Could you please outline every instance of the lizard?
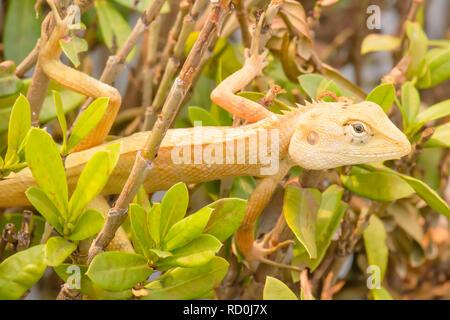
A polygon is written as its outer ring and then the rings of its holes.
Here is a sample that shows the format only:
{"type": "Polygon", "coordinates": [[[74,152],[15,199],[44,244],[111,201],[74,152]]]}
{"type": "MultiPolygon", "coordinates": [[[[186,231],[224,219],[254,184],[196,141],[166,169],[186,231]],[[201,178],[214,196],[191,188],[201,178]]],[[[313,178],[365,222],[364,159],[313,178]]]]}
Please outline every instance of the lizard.
{"type": "MultiPolygon", "coordinates": [[[[266,256],[291,243],[287,241],[265,248],[266,240],[258,242],[254,238],[255,222],[270,199],[277,185],[294,165],[306,169],[323,170],[348,165],[377,162],[400,158],[410,153],[411,145],[406,136],[391,121],[379,105],[368,101],[353,104],[349,101],[331,102],[315,101],[293,108],[285,114],[274,114],[258,103],[237,95],[236,92],[240,91],[256,77],[260,75],[267,64],[267,50],[260,54],[255,44],[246,53],[243,67],[222,81],[211,93],[211,100],[237,117],[247,120],[249,124],[237,127],[198,127],[169,130],[164,138],[151,168],[143,185],[147,193],[168,189],[177,182],[198,183],[230,177],[245,176],[261,177],[248,201],[244,218],[235,235],[237,247],[247,261],[264,261],[266,256]],[[196,161],[196,152],[217,160],[220,154],[232,161],[208,161],[196,161]],[[270,155],[275,162],[276,170],[269,170],[268,163],[261,154],[270,155]]],[[[109,143],[122,142],[119,159],[102,193],[107,195],[120,193],[129,175],[137,155],[143,147],[147,137],[152,132],[141,132],[104,144],[99,144],[105,139],[120,105],[120,96],[116,89],[62,64],[59,60],[58,40],[66,35],[70,14],[62,21],[56,12],[56,28],[41,51],[39,61],[47,75],[66,88],[94,97],[105,96],[110,97],[107,114],[79,148],[66,157],[65,166],[69,189],[73,190],[84,166],[95,153],[108,147],[109,143]]],[[[27,167],[19,173],[13,174],[0,181],[0,207],[23,206],[30,205],[24,191],[36,183],[27,167]]]]}

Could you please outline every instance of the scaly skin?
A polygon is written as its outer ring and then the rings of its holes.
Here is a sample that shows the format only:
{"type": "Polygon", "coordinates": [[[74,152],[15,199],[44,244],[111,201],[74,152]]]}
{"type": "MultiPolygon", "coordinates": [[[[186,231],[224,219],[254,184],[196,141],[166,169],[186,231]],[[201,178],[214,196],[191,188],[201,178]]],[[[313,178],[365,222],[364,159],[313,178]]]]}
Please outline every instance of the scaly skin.
{"type": "MultiPolygon", "coordinates": [[[[275,115],[257,103],[234,95],[263,71],[266,64],[265,55],[253,52],[247,56],[243,68],[227,78],[212,92],[211,99],[226,110],[253,123],[242,127],[207,127],[169,130],[162,143],[156,158],[144,184],[147,193],[167,189],[177,182],[198,183],[229,177],[244,176],[263,176],[248,202],[244,219],[236,234],[236,242],[245,259],[264,261],[266,255],[291,242],[284,242],[272,248],[264,248],[264,243],[255,243],[253,233],[255,221],[269,200],[277,184],[295,164],[307,169],[327,169],[347,165],[376,162],[399,158],[409,153],[411,146],[405,135],[393,124],[377,104],[370,102],[355,104],[344,102],[331,103],[315,102],[291,111],[285,115],[275,115]],[[225,160],[229,144],[235,147],[234,163],[219,163],[209,164],[204,161],[194,164],[194,150],[222,152],[225,160]],[[269,173],[260,171],[269,166],[259,158],[250,165],[251,154],[259,154],[263,137],[260,132],[268,132],[267,145],[276,162],[276,170],[269,173]],[[183,147],[192,151],[190,164],[177,162],[174,156],[183,147]],[[278,133],[279,140],[274,149],[270,148],[272,140],[270,132],[278,133]],[[245,149],[238,143],[241,138],[247,143],[245,149]],[[197,130],[200,135],[199,139],[194,140],[197,130]]],[[[108,86],[61,64],[56,42],[66,34],[58,29],[65,25],[59,22],[48,44],[49,49],[41,54],[39,59],[44,70],[53,80],[70,89],[92,96],[109,96],[113,117],[107,114],[91,135],[93,139],[82,145],[79,149],[90,147],[103,141],[111,125],[120,104],[120,96],[108,86]]],[[[104,195],[120,193],[133,165],[138,151],[142,149],[148,132],[143,132],[120,139],[122,146],[117,165],[103,191],[104,195]]],[[[29,204],[24,192],[35,183],[29,170],[25,169],[17,174],[13,174],[0,182],[0,207],[21,206],[29,204]]],[[[69,189],[73,190],[83,167],[95,152],[105,149],[108,143],[82,151],[70,154],[65,161],[69,189]]]]}
{"type": "MultiPolygon", "coordinates": [[[[410,153],[410,145],[404,134],[393,125],[378,105],[368,102],[363,103],[350,105],[343,103],[316,103],[309,106],[300,108],[285,115],[273,115],[254,124],[235,128],[229,127],[206,127],[169,130],[162,143],[153,167],[144,183],[145,190],[149,193],[159,190],[165,190],[177,182],[196,183],[238,176],[261,176],[261,168],[267,168],[268,164],[262,164],[259,157],[255,164],[249,164],[249,152],[260,152],[258,129],[279,130],[279,170],[261,181],[249,200],[244,221],[236,236],[239,248],[250,259],[258,259],[269,252],[253,245],[253,227],[258,216],[268,201],[276,185],[293,165],[299,165],[306,169],[324,169],[353,164],[381,161],[398,158],[410,153]],[[237,147],[239,138],[246,141],[245,153],[236,148],[235,155],[245,156],[245,163],[239,164],[235,156],[234,164],[194,164],[194,147],[193,140],[196,129],[201,133],[197,148],[201,147],[202,153],[208,148],[223,149],[224,159],[227,154],[226,146],[231,142],[237,147]],[[348,121],[360,121],[370,128],[369,141],[363,144],[351,139],[355,139],[351,133],[344,135],[348,121]],[[191,164],[174,163],[173,154],[174,147],[191,149],[191,164]],[[310,134],[317,137],[316,141],[311,140],[310,134]],[[259,143],[248,143],[254,138],[259,143]]],[[[118,163],[103,191],[104,195],[120,193],[133,165],[137,153],[143,146],[149,132],[142,132],[120,139],[122,146],[118,163]]],[[[21,206],[29,204],[24,192],[35,182],[28,168],[17,174],[13,174],[0,182],[0,207],[21,206]]],[[[108,143],[85,150],[70,154],[65,161],[69,189],[73,190],[84,166],[94,153],[106,148],[108,143]]]]}

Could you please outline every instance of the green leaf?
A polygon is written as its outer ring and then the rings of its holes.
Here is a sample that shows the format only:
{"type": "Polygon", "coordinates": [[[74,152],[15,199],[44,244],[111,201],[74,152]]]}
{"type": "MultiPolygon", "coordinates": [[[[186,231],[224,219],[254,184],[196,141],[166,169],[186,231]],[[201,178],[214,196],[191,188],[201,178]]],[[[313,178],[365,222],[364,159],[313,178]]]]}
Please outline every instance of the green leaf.
{"type": "Polygon", "coordinates": [[[150,236],[155,243],[158,248],[161,241],[160,235],[161,217],[161,204],[159,203],[155,203],[151,208],[147,216],[149,232],[150,236]]]}
{"type": "Polygon", "coordinates": [[[58,236],[56,237],[52,237],[48,240],[46,244],[45,255],[46,263],[50,266],[57,266],[63,263],[76,249],[77,245],[58,236]]]}
{"type": "Polygon", "coordinates": [[[426,109],[418,114],[415,120],[415,122],[420,124],[424,124],[430,121],[445,117],[450,115],[450,99],[448,99],[431,106],[426,109]]]}
{"type": "MultiPolygon", "coordinates": [[[[337,97],[342,95],[342,92],[340,88],[334,81],[323,76],[318,74],[305,74],[307,75],[302,75],[298,77],[299,82],[304,91],[307,93],[310,98],[316,100],[321,93],[325,91],[329,91],[335,93],[337,97]]],[[[320,100],[327,101],[335,101],[331,97],[325,96],[320,100]]]]}
{"type": "Polygon", "coordinates": [[[374,102],[375,103],[382,107],[382,109],[386,112],[388,111],[394,101],[395,95],[396,95],[394,86],[390,83],[385,83],[387,84],[382,84],[373,89],[369,94],[366,99],[368,101],[374,102]]]}
{"type": "Polygon", "coordinates": [[[28,54],[28,53],[32,51],[40,35],[42,18],[36,18],[34,7],[36,0],[21,0],[23,1],[10,0],[8,3],[8,8],[5,21],[3,33],[3,47],[5,60],[12,60],[17,64],[23,61],[28,54]]]}
{"type": "Polygon", "coordinates": [[[450,146],[450,122],[443,125],[439,126],[436,127],[434,132],[432,136],[425,144],[425,148],[442,147],[449,148],[450,146]]]}
{"type": "Polygon", "coordinates": [[[230,193],[230,197],[233,198],[238,198],[246,200],[248,200],[253,191],[256,187],[256,183],[254,178],[250,176],[245,176],[243,177],[237,177],[233,179],[231,192],[230,193]]]}
{"type": "Polygon", "coordinates": [[[168,269],[174,267],[196,267],[204,264],[210,261],[214,256],[214,254],[218,252],[222,245],[220,241],[212,235],[206,234],[202,234],[184,246],[172,251],[173,255],[162,260],[158,261],[158,270],[168,269]]]}
{"type": "Polygon", "coordinates": [[[188,107],[189,117],[190,122],[194,127],[194,123],[199,121],[201,122],[201,126],[219,126],[219,124],[208,111],[204,109],[199,107],[191,106],[192,107],[188,107]]]}
{"type": "Polygon", "coordinates": [[[141,185],[138,190],[138,192],[136,196],[136,203],[139,204],[147,213],[151,208],[151,204],[149,200],[149,197],[143,185],[141,185]]]}
{"type": "Polygon", "coordinates": [[[399,38],[384,34],[368,34],[364,39],[361,45],[361,53],[362,55],[366,54],[370,52],[379,51],[392,51],[396,49],[400,45],[401,41],[399,38]]]}
{"type": "Polygon", "coordinates": [[[388,260],[388,249],[386,244],[387,234],[382,221],[376,216],[372,215],[369,221],[369,225],[364,231],[363,235],[365,247],[369,265],[374,265],[379,267],[381,276],[380,283],[381,283],[384,277],[386,271],[388,260]]]}
{"type": "Polygon", "coordinates": [[[419,179],[435,190],[439,190],[441,183],[441,175],[440,171],[441,163],[443,156],[443,148],[426,148],[419,156],[417,162],[418,166],[423,169],[419,179]]]}
{"type": "Polygon", "coordinates": [[[62,220],[62,215],[49,198],[44,191],[34,186],[30,186],[25,193],[28,199],[31,203],[42,216],[61,234],[63,234],[63,227],[59,221],[62,220]]]}
{"type": "Polygon", "coordinates": [[[303,244],[312,259],[317,257],[317,249],[315,239],[316,225],[316,217],[321,199],[321,193],[316,189],[309,188],[307,189],[300,188],[293,185],[288,185],[285,190],[285,194],[283,204],[283,210],[287,224],[294,233],[299,241],[303,244]]]}
{"type": "Polygon", "coordinates": [[[431,188],[428,185],[421,181],[412,177],[403,174],[399,176],[408,183],[415,191],[428,205],[439,213],[444,215],[450,219],[450,208],[446,202],[431,188]]]}
{"type": "Polygon", "coordinates": [[[370,295],[373,300],[393,300],[392,296],[389,293],[384,287],[380,287],[382,288],[375,289],[371,289],[370,291],[370,295]]]}
{"type": "Polygon", "coordinates": [[[271,276],[267,276],[263,292],[263,300],[298,300],[297,296],[290,290],[288,286],[281,281],[271,276]]]}
{"type": "Polygon", "coordinates": [[[140,245],[143,250],[144,254],[147,258],[150,258],[149,251],[152,247],[152,240],[150,236],[149,231],[147,220],[147,214],[141,206],[137,204],[130,204],[130,220],[133,231],[140,245]]]}
{"type": "Polygon", "coordinates": [[[175,223],[179,221],[185,216],[188,205],[189,200],[189,196],[187,188],[184,183],[180,182],[171,187],[164,196],[161,203],[160,232],[160,238],[164,239],[168,231],[175,223]]]}
{"type": "Polygon", "coordinates": [[[100,231],[104,224],[105,220],[102,214],[98,211],[93,209],[89,209],[84,212],[79,218],[74,228],[68,237],[69,240],[78,241],[86,239],[96,234],[100,231]]]}
{"type": "Polygon", "coordinates": [[[225,276],[229,265],[225,259],[217,257],[213,257],[209,262],[199,267],[191,268],[176,268],[169,271],[159,278],[151,282],[144,287],[148,290],[148,295],[142,298],[148,300],[183,300],[194,299],[202,296],[218,285],[225,276]]]}
{"type": "Polygon", "coordinates": [[[120,149],[120,144],[113,144],[109,149],[95,153],[85,166],[79,178],[75,189],[69,202],[69,221],[73,222],[77,219],[89,202],[101,192],[106,184],[113,170],[118,158],[120,149]]]}
{"type": "Polygon", "coordinates": [[[355,101],[363,101],[366,97],[367,94],[362,89],[346,78],[337,70],[333,68],[326,64],[322,64],[324,74],[327,78],[334,81],[343,91],[343,95],[356,98],[355,101]]]}
{"type": "MultiPolygon", "coordinates": [[[[402,87],[401,91],[402,105],[406,118],[406,124],[405,128],[409,126],[413,122],[419,111],[420,107],[420,97],[419,93],[412,83],[408,80],[402,87]]],[[[395,90],[394,93],[395,95],[395,90]]]]}
{"type": "Polygon", "coordinates": [[[419,23],[407,21],[406,24],[406,33],[410,41],[409,46],[409,51],[411,55],[411,61],[409,71],[409,73],[416,72],[427,50],[428,46],[428,40],[427,36],[423,30],[419,23]]]}
{"type": "MultiPolygon", "coordinates": [[[[341,221],[347,209],[348,205],[341,201],[343,193],[343,189],[336,185],[332,185],[323,192],[319,209],[317,213],[316,226],[316,233],[315,235],[317,251],[317,258],[313,259],[310,258],[308,253],[303,245],[299,244],[294,245],[294,256],[291,263],[295,266],[302,266],[307,265],[312,272],[320,265],[323,259],[341,221]]],[[[299,281],[299,273],[293,270],[291,273],[295,282],[299,281]]]]}
{"type": "Polygon", "coordinates": [[[220,199],[207,206],[213,210],[208,223],[203,232],[212,235],[222,242],[229,238],[237,229],[242,221],[246,210],[247,201],[235,198],[228,198],[224,199],[220,199]]]}
{"type": "Polygon", "coordinates": [[[13,106],[11,113],[10,118],[8,133],[8,147],[7,152],[5,156],[5,163],[8,164],[19,152],[20,147],[26,136],[28,132],[31,127],[31,118],[30,105],[26,97],[20,94],[13,106]]]}
{"type": "Polygon", "coordinates": [[[18,299],[41,278],[46,268],[45,259],[45,245],[38,245],[19,252],[5,259],[0,265],[0,299],[9,300],[13,300],[18,299]]]}
{"type": "Polygon", "coordinates": [[[305,74],[307,75],[302,75],[298,77],[299,82],[304,91],[306,92],[311,99],[317,99],[317,89],[322,81],[326,78],[318,74],[305,74]]]}
{"type": "Polygon", "coordinates": [[[75,37],[66,37],[59,40],[59,43],[64,53],[67,57],[72,63],[75,67],[79,67],[80,63],[78,56],[79,53],[84,52],[88,50],[88,45],[87,41],[81,38],[75,37]]]}
{"type": "Polygon", "coordinates": [[[352,174],[356,171],[353,170],[350,176],[341,175],[341,180],[346,188],[359,195],[377,201],[390,201],[404,198],[415,192],[405,181],[395,175],[383,172],[356,173],[352,174]]]}
{"type": "Polygon", "coordinates": [[[32,128],[30,132],[26,146],[26,160],[34,178],[39,186],[47,195],[62,215],[67,219],[68,197],[68,191],[66,175],[60,154],[58,148],[50,135],[42,129],[32,128]]]}
{"type": "Polygon", "coordinates": [[[169,257],[174,255],[171,252],[159,250],[157,249],[150,249],[149,251],[155,255],[159,258],[163,259],[169,257]]]}
{"type": "Polygon", "coordinates": [[[400,227],[415,240],[419,243],[422,243],[424,235],[422,226],[420,222],[420,215],[416,208],[412,207],[408,204],[403,205],[397,202],[389,205],[386,210],[391,215],[392,215],[397,225],[400,227]]]}
{"type": "Polygon", "coordinates": [[[96,126],[102,118],[107,108],[109,102],[109,98],[104,97],[94,100],[88,107],[81,115],[76,122],[74,126],[71,134],[68,140],[67,152],[69,152],[85,138],[96,126]]]}
{"type": "Polygon", "coordinates": [[[446,202],[432,189],[428,185],[421,181],[415,178],[397,172],[382,165],[360,165],[369,170],[374,171],[376,170],[385,173],[398,176],[409,184],[420,197],[432,208],[441,214],[445,215],[446,217],[450,218],[450,208],[446,202]]]}
{"type": "Polygon", "coordinates": [[[132,287],[138,283],[146,280],[151,274],[153,270],[147,264],[147,258],[137,254],[111,251],[112,252],[105,252],[95,256],[90,265],[86,274],[93,282],[103,289],[113,291],[122,291],[132,287]]]}
{"type": "Polygon", "coordinates": [[[64,111],[65,114],[73,110],[81,104],[85,100],[85,96],[83,95],[67,89],[59,85],[52,81],[50,81],[49,90],[45,98],[41,111],[39,115],[39,119],[40,123],[45,123],[56,118],[57,118],[57,111],[54,104],[54,100],[53,95],[51,91],[54,90],[58,91],[61,97],[64,111]]]}
{"type": "MultiPolygon", "coordinates": [[[[332,92],[336,94],[337,98],[338,97],[342,95],[341,89],[339,87],[333,80],[325,78],[323,81],[321,81],[317,89],[317,98],[322,93],[326,91],[332,92]]],[[[334,102],[335,100],[331,97],[327,95],[325,95],[319,100],[330,102],[334,102]]]]}
{"type": "Polygon", "coordinates": [[[54,90],[52,90],[55,107],[56,108],[57,118],[59,122],[62,131],[63,137],[63,144],[61,150],[64,151],[67,147],[67,124],[64,112],[64,110],[61,96],[58,91],[54,90]]]}
{"type": "Polygon", "coordinates": [[[450,77],[450,47],[445,48],[437,48],[430,50],[426,53],[424,58],[426,63],[425,70],[426,68],[425,74],[421,77],[417,83],[417,88],[423,89],[433,87],[449,79],[450,77]]]}
{"type": "Polygon", "coordinates": [[[79,291],[89,297],[93,298],[109,300],[123,300],[131,298],[133,294],[131,289],[126,290],[117,292],[107,291],[94,284],[91,280],[86,274],[87,266],[81,265],[77,265],[63,264],[53,268],[54,270],[61,279],[65,282],[72,280],[69,284],[73,285],[76,283],[73,283],[75,279],[69,279],[70,276],[75,276],[76,268],[80,269],[80,274],[81,278],[79,283],[80,287],[79,291]]]}
{"type": "MultiPolygon", "coordinates": [[[[111,52],[116,53],[123,45],[128,38],[131,32],[130,27],[127,22],[124,18],[109,2],[100,0],[95,0],[94,4],[96,9],[100,29],[104,42],[111,52]]],[[[130,61],[134,54],[135,50],[134,48],[125,60],[130,61]]]]}
{"type": "MultiPolygon", "coordinates": [[[[122,5],[128,8],[136,10],[140,12],[144,12],[154,1],[155,0],[138,0],[140,1],[132,0],[113,0],[113,1],[122,5]]],[[[170,7],[168,2],[166,1],[162,7],[160,13],[161,14],[167,13],[170,12],[170,7]]]]}
{"type": "MultiPolygon", "coordinates": [[[[20,79],[14,74],[15,64],[12,62],[10,70],[5,70],[2,68],[0,68],[0,99],[8,101],[8,99],[15,98],[19,92],[23,91],[24,81],[20,79]]],[[[9,105],[11,104],[6,104],[9,105]]]]}
{"type": "Polygon", "coordinates": [[[162,246],[163,250],[170,251],[177,248],[184,246],[197,237],[202,233],[207,224],[213,209],[208,207],[204,207],[195,213],[190,215],[174,224],[169,230],[165,236],[162,241],[162,246]]]}

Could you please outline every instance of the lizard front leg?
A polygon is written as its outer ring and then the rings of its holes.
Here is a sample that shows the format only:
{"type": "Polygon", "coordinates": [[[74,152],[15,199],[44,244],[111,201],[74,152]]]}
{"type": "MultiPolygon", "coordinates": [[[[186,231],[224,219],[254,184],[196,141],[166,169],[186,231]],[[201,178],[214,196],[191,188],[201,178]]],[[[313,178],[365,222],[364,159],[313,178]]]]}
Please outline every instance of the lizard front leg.
{"type": "Polygon", "coordinates": [[[242,97],[235,95],[235,93],[241,90],[256,77],[260,75],[267,64],[266,57],[268,53],[267,49],[261,54],[258,53],[257,45],[254,45],[250,50],[246,49],[245,53],[246,57],[245,62],[242,68],[231,75],[221,82],[211,93],[211,100],[218,105],[238,117],[253,123],[261,120],[272,115],[272,113],[263,106],[258,103],[242,97]]]}
{"type": "Polygon", "coordinates": [[[236,243],[239,250],[243,255],[247,261],[258,260],[256,261],[266,262],[266,256],[292,243],[290,240],[278,244],[274,247],[270,248],[263,248],[270,237],[266,237],[262,242],[256,242],[254,238],[254,231],[256,220],[269,201],[275,190],[277,185],[287,173],[291,166],[287,159],[280,160],[280,164],[278,173],[274,175],[266,177],[259,181],[256,188],[251,195],[248,201],[244,218],[240,226],[235,235],[236,243]]]}
{"type": "Polygon", "coordinates": [[[108,85],[77,70],[64,65],[60,60],[60,56],[62,51],[59,44],[59,40],[67,36],[69,28],[73,21],[75,12],[69,12],[63,21],[60,17],[53,0],[47,0],[53,12],[55,23],[55,27],[49,39],[45,41],[40,51],[38,61],[39,64],[47,76],[62,86],[69,89],[94,98],[103,97],[109,97],[109,106],[103,117],[98,124],[84,140],[80,142],[73,151],[80,151],[102,143],[111,128],[121,104],[121,96],[117,89],[108,85]]]}

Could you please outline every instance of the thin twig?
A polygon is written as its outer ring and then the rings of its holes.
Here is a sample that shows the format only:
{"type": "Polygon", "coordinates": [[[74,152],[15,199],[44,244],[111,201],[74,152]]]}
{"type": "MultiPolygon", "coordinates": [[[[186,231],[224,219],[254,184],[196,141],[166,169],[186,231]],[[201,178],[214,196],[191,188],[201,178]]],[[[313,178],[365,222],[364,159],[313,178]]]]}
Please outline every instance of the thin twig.
{"type": "Polygon", "coordinates": [[[26,210],[24,210],[23,215],[21,227],[20,231],[18,233],[17,237],[18,241],[17,246],[17,251],[21,251],[27,249],[30,245],[31,237],[30,232],[30,228],[32,215],[32,211],[26,210]]]}
{"type": "Polygon", "coordinates": [[[262,99],[257,102],[267,108],[270,108],[274,102],[274,101],[278,94],[285,93],[287,92],[278,85],[273,85],[262,99]]]}
{"type": "Polygon", "coordinates": [[[8,223],[7,223],[4,228],[2,232],[2,234],[0,238],[0,262],[4,260],[3,259],[2,256],[7,245],[9,243],[15,228],[14,224],[8,223]]]}
{"type": "Polygon", "coordinates": [[[240,26],[242,36],[242,40],[244,45],[246,48],[250,48],[251,42],[251,37],[249,29],[248,18],[245,5],[243,0],[237,0],[235,1],[236,9],[236,16],[240,26]]]}
{"type": "Polygon", "coordinates": [[[90,263],[94,257],[104,249],[114,237],[115,233],[127,216],[128,207],[147,175],[152,166],[153,160],[156,158],[158,149],[178,110],[183,99],[191,85],[193,75],[204,58],[205,51],[209,47],[211,39],[218,31],[230,9],[230,4],[231,0],[220,0],[215,3],[206,23],[203,27],[198,38],[193,47],[181,71],[179,76],[174,83],[165,102],[162,112],[148,137],[144,147],[137,155],[133,168],[121,193],[113,208],[110,211],[102,229],[94,241],[89,251],[88,263],[90,263]]]}
{"type": "Polygon", "coordinates": [[[309,270],[305,269],[300,273],[300,285],[302,292],[304,301],[305,300],[312,300],[314,299],[312,293],[312,286],[310,281],[308,277],[308,271],[309,270]]]}
{"type": "Polygon", "coordinates": [[[320,298],[322,300],[332,300],[333,295],[341,290],[344,285],[345,285],[345,281],[341,281],[334,285],[332,285],[333,274],[334,273],[330,272],[325,279],[324,282],[320,298]]]}
{"type": "Polygon", "coordinates": [[[150,105],[152,100],[153,94],[153,86],[156,69],[155,65],[157,60],[159,36],[162,20],[160,15],[151,23],[148,33],[147,42],[147,50],[145,59],[144,64],[144,68],[142,72],[142,105],[145,106],[150,105]]]}
{"type": "MultiPolygon", "coordinates": [[[[169,87],[177,71],[182,59],[184,56],[184,52],[186,41],[193,30],[196,22],[201,11],[203,9],[207,2],[206,0],[196,0],[191,9],[189,14],[184,17],[182,26],[175,45],[173,49],[173,54],[170,58],[165,66],[165,69],[157,90],[156,94],[151,105],[148,105],[145,114],[145,118],[143,126],[144,131],[150,130],[154,125],[165,100],[169,87]]],[[[162,60],[161,65],[164,64],[162,60]]],[[[202,60],[206,61],[207,59],[202,60]]]]}
{"type": "Polygon", "coordinates": [[[166,65],[170,57],[173,53],[174,48],[178,41],[180,33],[184,23],[184,19],[186,15],[190,12],[193,2],[193,0],[184,0],[180,2],[179,10],[174,24],[169,32],[168,39],[166,45],[163,50],[160,62],[157,68],[155,81],[158,82],[160,79],[166,67],[166,65]]]}

